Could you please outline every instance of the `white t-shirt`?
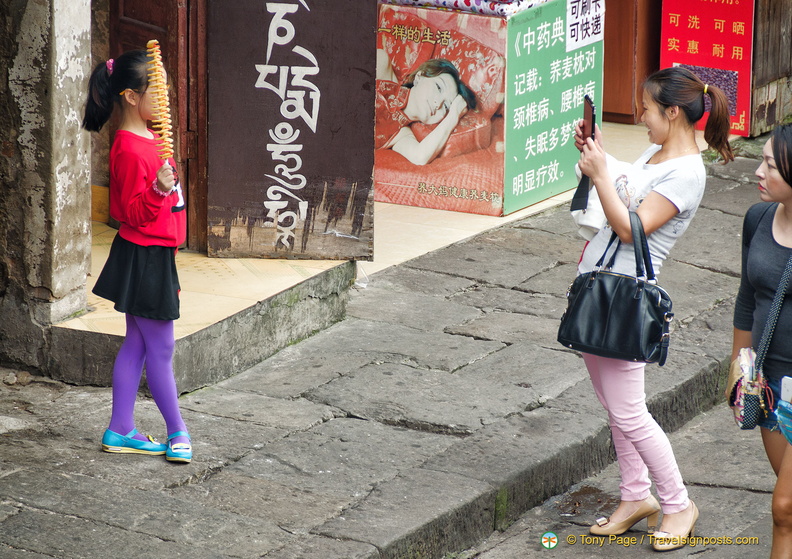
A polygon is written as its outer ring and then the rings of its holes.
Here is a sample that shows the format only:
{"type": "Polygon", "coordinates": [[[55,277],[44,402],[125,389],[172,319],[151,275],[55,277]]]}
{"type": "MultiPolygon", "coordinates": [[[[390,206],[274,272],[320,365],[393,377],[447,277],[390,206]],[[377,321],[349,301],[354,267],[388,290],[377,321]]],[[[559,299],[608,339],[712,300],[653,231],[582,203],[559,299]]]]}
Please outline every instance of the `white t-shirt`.
{"type": "MultiPolygon", "coordinates": [[[[679,213],[647,238],[651,256],[653,269],[657,274],[672,247],[686,229],[697,210],[704,193],[706,178],[706,171],[700,154],[693,154],[672,159],[656,164],[647,164],[648,160],[662,148],[658,145],[652,145],[629,167],[619,166],[621,173],[613,178],[618,196],[630,211],[635,211],[650,192],[654,191],[662,195],[674,204],[679,213]]],[[[603,254],[612,234],[611,226],[607,223],[587,245],[578,268],[579,274],[593,270],[597,261],[603,254]]],[[[635,274],[635,258],[632,244],[621,244],[612,271],[631,275],[635,274]]],[[[617,239],[608,252],[605,264],[612,255],[617,239]]]]}

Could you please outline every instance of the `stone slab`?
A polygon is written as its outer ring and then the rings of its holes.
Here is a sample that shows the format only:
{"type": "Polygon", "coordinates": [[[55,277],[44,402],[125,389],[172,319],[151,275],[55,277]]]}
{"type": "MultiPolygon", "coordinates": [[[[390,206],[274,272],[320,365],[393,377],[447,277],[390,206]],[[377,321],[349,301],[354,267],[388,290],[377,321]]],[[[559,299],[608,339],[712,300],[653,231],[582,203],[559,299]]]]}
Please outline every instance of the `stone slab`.
{"type": "Polygon", "coordinates": [[[46,511],[19,510],[19,513],[5,520],[0,535],[0,551],[5,551],[6,546],[24,553],[21,557],[35,557],[39,555],[51,558],[100,558],[112,556],[111,546],[113,550],[124,550],[128,557],[144,559],[160,559],[164,557],[206,559],[216,559],[219,551],[167,540],[108,525],[106,523],[83,519],[74,515],[53,514],[46,511]]]}
{"type": "Polygon", "coordinates": [[[494,491],[487,483],[452,474],[415,469],[403,472],[395,479],[378,485],[365,500],[339,517],[317,528],[316,532],[326,536],[369,543],[379,549],[383,559],[396,559],[408,557],[441,557],[446,553],[466,547],[490,533],[493,526],[495,499],[494,491]]]}
{"type": "Polygon", "coordinates": [[[736,175],[717,165],[710,166],[706,189],[702,200],[701,207],[720,211],[741,218],[749,207],[759,201],[758,181],[753,173],[759,165],[759,160],[750,160],[751,174],[744,176],[736,175]]]}
{"type": "Polygon", "coordinates": [[[675,452],[681,456],[696,457],[680,461],[680,469],[687,484],[697,486],[713,486],[729,488],[737,488],[760,493],[771,494],[777,479],[766,456],[762,442],[760,430],[740,430],[735,422],[730,408],[723,402],[697,416],[676,433],[673,442],[675,452]],[[700,452],[703,447],[707,452],[700,452]]]}
{"type": "MultiPolygon", "coordinates": [[[[598,540],[589,536],[588,528],[598,516],[606,515],[614,509],[613,492],[603,492],[598,486],[580,484],[572,487],[568,492],[553,498],[532,510],[503,533],[494,533],[474,548],[459,553],[459,558],[494,559],[510,559],[541,556],[547,554],[564,559],[624,559],[655,556],[644,520],[618,538],[598,540]],[[559,544],[550,551],[542,548],[542,536],[548,532],[555,534],[559,544]]],[[[693,497],[701,511],[695,535],[700,539],[672,552],[674,557],[696,558],[703,557],[722,559],[750,559],[769,556],[772,523],[767,509],[769,505],[768,496],[725,488],[695,487],[693,497]],[[739,537],[753,538],[755,543],[738,545],[733,542],[739,537]]]]}
{"type": "Polygon", "coordinates": [[[504,347],[501,342],[483,341],[442,333],[424,332],[398,325],[349,318],[338,324],[331,330],[336,347],[344,348],[344,353],[352,354],[360,352],[376,352],[378,361],[383,362],[403,363],[422,368],[453,371],[504,347]]]}
{"type": "Polygon", "coordinates": [[[483,340],[497,341],[509,344],[530,340],[538,344],[548,345],[556,341],[561,312],[557,317],[549,318],[542,316],[533,316],[504,312],[490,312],[467,323],[446,328],[448,333],[461,335],[483,340]]]}
{"type": "Polygon", "coordinates": [[[0,494],[22,504],[27,509],[38,510],[66,518],[73,515],[75,509],[80,520],[109,530],[150,537],[163,542],[171,542],[193,548],[239,556],[262,555],[283,545],[290,536],[270,521],[256,520],[202,506],[192,501],[173,498],[161,493],[132,489],[86,476],[54,474],[42,471],[34,472],[14,472],[0,479],[0,494]]]}
{"type": "Polygon", "coordinates": [[[496,513],[496,526],[506,526],[525,512],[554,494],[562,491],[575,481],[603,468],[610,460],[610,437],[606,422],[598,417],[570,411],[540,408],[529,412],[518,414],[496,424],[487,426],[425,463],[423,467],[429,470],[451,473],[485,482],[498,489],[498,509],[496,513]]]}
{"type": "Polygon", "coordinates": [[[722,373],[721,364],[708,357],[683,351],[670,352],[665,365],[661,368],[656,364],[647,365],[645,376],[645,388],[649,410],[663,429],[669,432],[674,431],[696,415],[710,408],[720,400],[720,386],[722,373]]]}
{"type": "Polygon", "coordinates": [[[556,265],[556,260],[542,255],[534,256],[521,253],[518,248],[510,250],[496,245],[488,245],[479,243],[474,245],[454,245],[412,260],[404,265],[411,268],[437,272],[443,272],[452,276],[470,279],[479,284],[509,288],[515,287],[535,275],[556,265]]]}
{"type": "Polygon", "coordinates": [[[259,451],[251,453],[227,468],[228,473],[269,481],[304,491],[335,498],[363,498],[380,482],[395,477],[401,469],[414,467],[441,452],[455,441],[454,437],[414,431],[358,419],[335,419],[312,429],[266,445],[259,451]]]}
{"type": "Polygon", "coordinates": [[[496,311],[559,319],[566,307],[566,299],[542,293],[529,293],[522,290],[480,286],[454,296],[453,302],[474,307],[488,313],[496,311]]]}
{"type": "Polygon", "coordinates": [[[276,525],[292,534],[306,534],[314,527],[340,514],[346,508],[357,501],[352,496],[342,497],[330,494],[312,492],[258,478],[222,471],[212,476],[202,483],[181,485],[168,490],[168,494],[197,504],[250,518],[260,519],[276,525]]]}
{"type": "Polygon", "coordinates": [[[535,343],[522,341],[514,344],[477,362],[467,366],[456,373],[461,382],[479,383],[484,382],[505,387],[510,390],[514,390],[518,387],[532,392],[535,403],[533,407],[520,410],[525,411],[547,404],[571,387],[588,378],[582,359],[575,353],[543,347],[535,343]]]}
{"type": "Polygon", "coordinates": [[[319,386],[377,360],[381,355],[375,350],[370,351],[338,352],[333,326],[294,345],[285,348],[270,358],[216,385],[230,390],[245,391],[272,397],[291,399],[296,398],[313,387],[319,386]]]}
{"type": "MultiPolygon", "coordinates": [[[[519,284],[516,288],[531,293],[550,295],[566,301],[566,294],[571,284],[578,274],[578,267],[576,263],[565,263],[553,267],[534,276],[519,284]]],[[[582,244],[580,248],[575,254],[579,258],[582,252],[582,244]]],[[[560,320],[561,313],[557,316],[560,320]]],[[[562,308],[566,308],[565,303],[562,308]]]]}
{"type": "MultiPolygon", "coordinates": [[[[440,273],[401,266],[397,266],[377,272],[370,277],[367,286],[371,288],[378,288],[401,293],[416,293],[435,296],[448,296],[468,290],[475,285],[474,281],[466,278],[450,276],[445,273],[440,273]]],[[[354,299],[358,293],[366,290],[353,290],[350,296],[354,299]]]]}
{"type": "Polygon", "coordinates": [[[267,559],[382,559],[377,548],[369,544],[320,536],[307,536],[267,555],[267,559]]]}
{"type": "MultiPolygon", "coordinates": [[[[741,250],[742,216],[737,216],[701,206],[688,229],[671,251],[671,262],[662,267],[660,277],[662,282],[672,277],[671,272],[666,273],[674,262],[681,262],[728,276],[739,278],[741,269],[741,250]]],[[[750,204],[743,208],[749,208],[750,204]]]]}
{"type": "MultiPolygon", "coordinates": [[[[537,228],[510,227],[506,226],[486,231],[473,238],[466,244],[470,247],[497,247],[516,252],[521,255],[539,257],[549,265],[572,262],[576,261],[576,257],[583,242],[582,238],[577,237],[571,238],[565,235],[550,233],[537,228]]],[[[558,219],[568,219],[572,221],[570,216],[559,212],[555,214],[558,219]]]]}
{"type": "Polygon", "coordinates": [[[424,331],[442,332],[457,325],[464,324],[481,316],[482,312],[472,307],[459,304],[439,297],[414,293],[401,293],[397,298],[392,291],[369,286],[365,292],[357,292],[347,307],[347,316],[366,320],[396,324],[424,331]]]}
{"type": "Polygon", "coordinates": [[[290,400],[263,396],[259,394],[230,390],[219,387],[209,387],[184,396],[181,400],[181,407],[201,414],[255,423],[264,426],[288,432],[303,431],[342,415],[339,411],[327,406],[318,405],[302,398],[290,400]]]}
{"type": "Polygon", "coordinates": [[[350,415],[393,425],[405,426],[416,430],[458,435],[468,434],[503,417],[537,406],[535,391],[513,383],[501,382],[484,375],[462,375],[442,371],[418,369],[398,364],[382,364],[368,366],[351,375],[319,387],[307,394],[311,400],[344,410],[350,415]]]}
{"type": "Polygon", "coordinates": [[[739,284],[739,278],[723,273],[718,273],[699,267],[671,260],[662,267],[661,273],[658,277],[658,284],[664,288],[669,294],[673,304],[674,322],[683,322],[691,319],[712,308],[720,299],[716,294],[736,294],[739,284]]]}

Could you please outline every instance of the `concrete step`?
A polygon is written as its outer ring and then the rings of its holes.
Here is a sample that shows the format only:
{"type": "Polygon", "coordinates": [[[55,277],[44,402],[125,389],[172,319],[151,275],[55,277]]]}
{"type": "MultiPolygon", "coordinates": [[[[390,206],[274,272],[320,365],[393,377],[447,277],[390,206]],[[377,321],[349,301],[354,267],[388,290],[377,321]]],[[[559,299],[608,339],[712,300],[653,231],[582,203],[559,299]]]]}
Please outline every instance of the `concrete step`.
{"type": "MultiPolygon", "coordinates": [[[[343,318],[349,296],[348,291],[355,279],[355,262],[339,262],[339,264],[221,320],[177,339],[174,360],[174,369],[179,390],[183,393],[216,383],[247,369],[283,348],[327,327],[343,318]]],[[[62,326],[51,327],[49,348],[52,378],[72,384],[83,385],[110,386],[114,360],[124,336],[62,326]]]]}

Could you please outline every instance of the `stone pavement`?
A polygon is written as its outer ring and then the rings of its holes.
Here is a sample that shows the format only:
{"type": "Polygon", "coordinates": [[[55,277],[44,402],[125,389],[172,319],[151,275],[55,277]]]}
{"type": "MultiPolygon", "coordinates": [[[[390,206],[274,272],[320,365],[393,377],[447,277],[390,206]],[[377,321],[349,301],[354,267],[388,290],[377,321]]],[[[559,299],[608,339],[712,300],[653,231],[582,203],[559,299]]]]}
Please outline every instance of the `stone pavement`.
{"type": "MultiPolygon", "coordinates": [[[[196,455],[191,465],[169,464],[163,458],[105,454],[98,447],[110,413],[111,389],[71,386],[10,370],[0,374],[0,551],[1,558],[247,557],[328,559],[438,558],[468,549],[520,519],[524,513],[606,467],[613,459],[605,416],[593,393],[580,357],[556,343],[555,333],[582,244],[564,206],[492,230],[374,275],[351,298],[346,319],[291,346],[232,379],[182,396],[181,403],[196,455]]],[[[702,208],[660,274],[660,282],[672,295],[676,315],[668,363],[646,369],[651,412],[671,432],[719,402],[731,344],[731,312],[739,278],[741,216],[758,198],[754,181],[755,160],[741,159],[727,166],[713,166],[702,208]]],[[[707,472],[715,486],[723,480],[722,467],[737,475],[753,475],[722,446],[731,436],[703,437],[695,449],[704,457],[724,456],[707,472]]],[[[153,401],[142,398],[137,407],[138,429],[164,438],[164,428],[153,401]]],[[[766,514],[769,496],[759,492],[746,514],[766,514]]],[[[711,425],[712,432],[738,433],[726,418],[711,425]]],[[[609,496],[617,495],[611,482],[602,486],[609,496]]],[[[232,359],[236,348],[229,346],[225,359],[232,359]]]]}
{"type": "MultiPolygon", "coordinates": [[[[700,509],[695,535],[684,548],[669,555],[675,559],[693,556],[720,559],[750,559],[769,557],[772,539],[771,497],[776,478],[766,458],[758,431],[740,431],[734,423],[729,409],[722,404],[694,418],[669,437],[691,497],[700,509]]],[[[614,559],[658,556],[651,548],[650,536],[643,520],[622,536],[599,538],[588,535],[588,528],[599,516],[607,516],[618,504],[620,478],[617,465],[613,463],[600,473],[576,484],[562,494],[554,496],[528,512],[504,532],[497,532],[473,548],[454,555],[454,559],[520,559],[540,556],[561,559],[581,558],[614,559]],[[556,535],[557,546],[550,551],[542,547],[543,536],[548,532],[556,535]]]]}

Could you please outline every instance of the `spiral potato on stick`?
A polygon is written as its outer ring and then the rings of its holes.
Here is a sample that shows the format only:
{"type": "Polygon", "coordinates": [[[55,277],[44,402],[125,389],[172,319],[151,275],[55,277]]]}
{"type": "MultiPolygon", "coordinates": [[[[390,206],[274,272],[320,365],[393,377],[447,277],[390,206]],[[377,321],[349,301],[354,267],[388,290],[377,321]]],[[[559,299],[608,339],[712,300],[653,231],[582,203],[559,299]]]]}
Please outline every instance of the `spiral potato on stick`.
{"type": "Polygon", "coordinates": [[[172,122],[170,112],[167,86],[161,52],[158,41],[154,39],[147,42],[147,50],[151,59],[148,64],[149,89],[153,88],[153,105],[154,109],[152,122],[155,130],[160,135],[158,152],[163,161],[173,156],[172,122]]]}

